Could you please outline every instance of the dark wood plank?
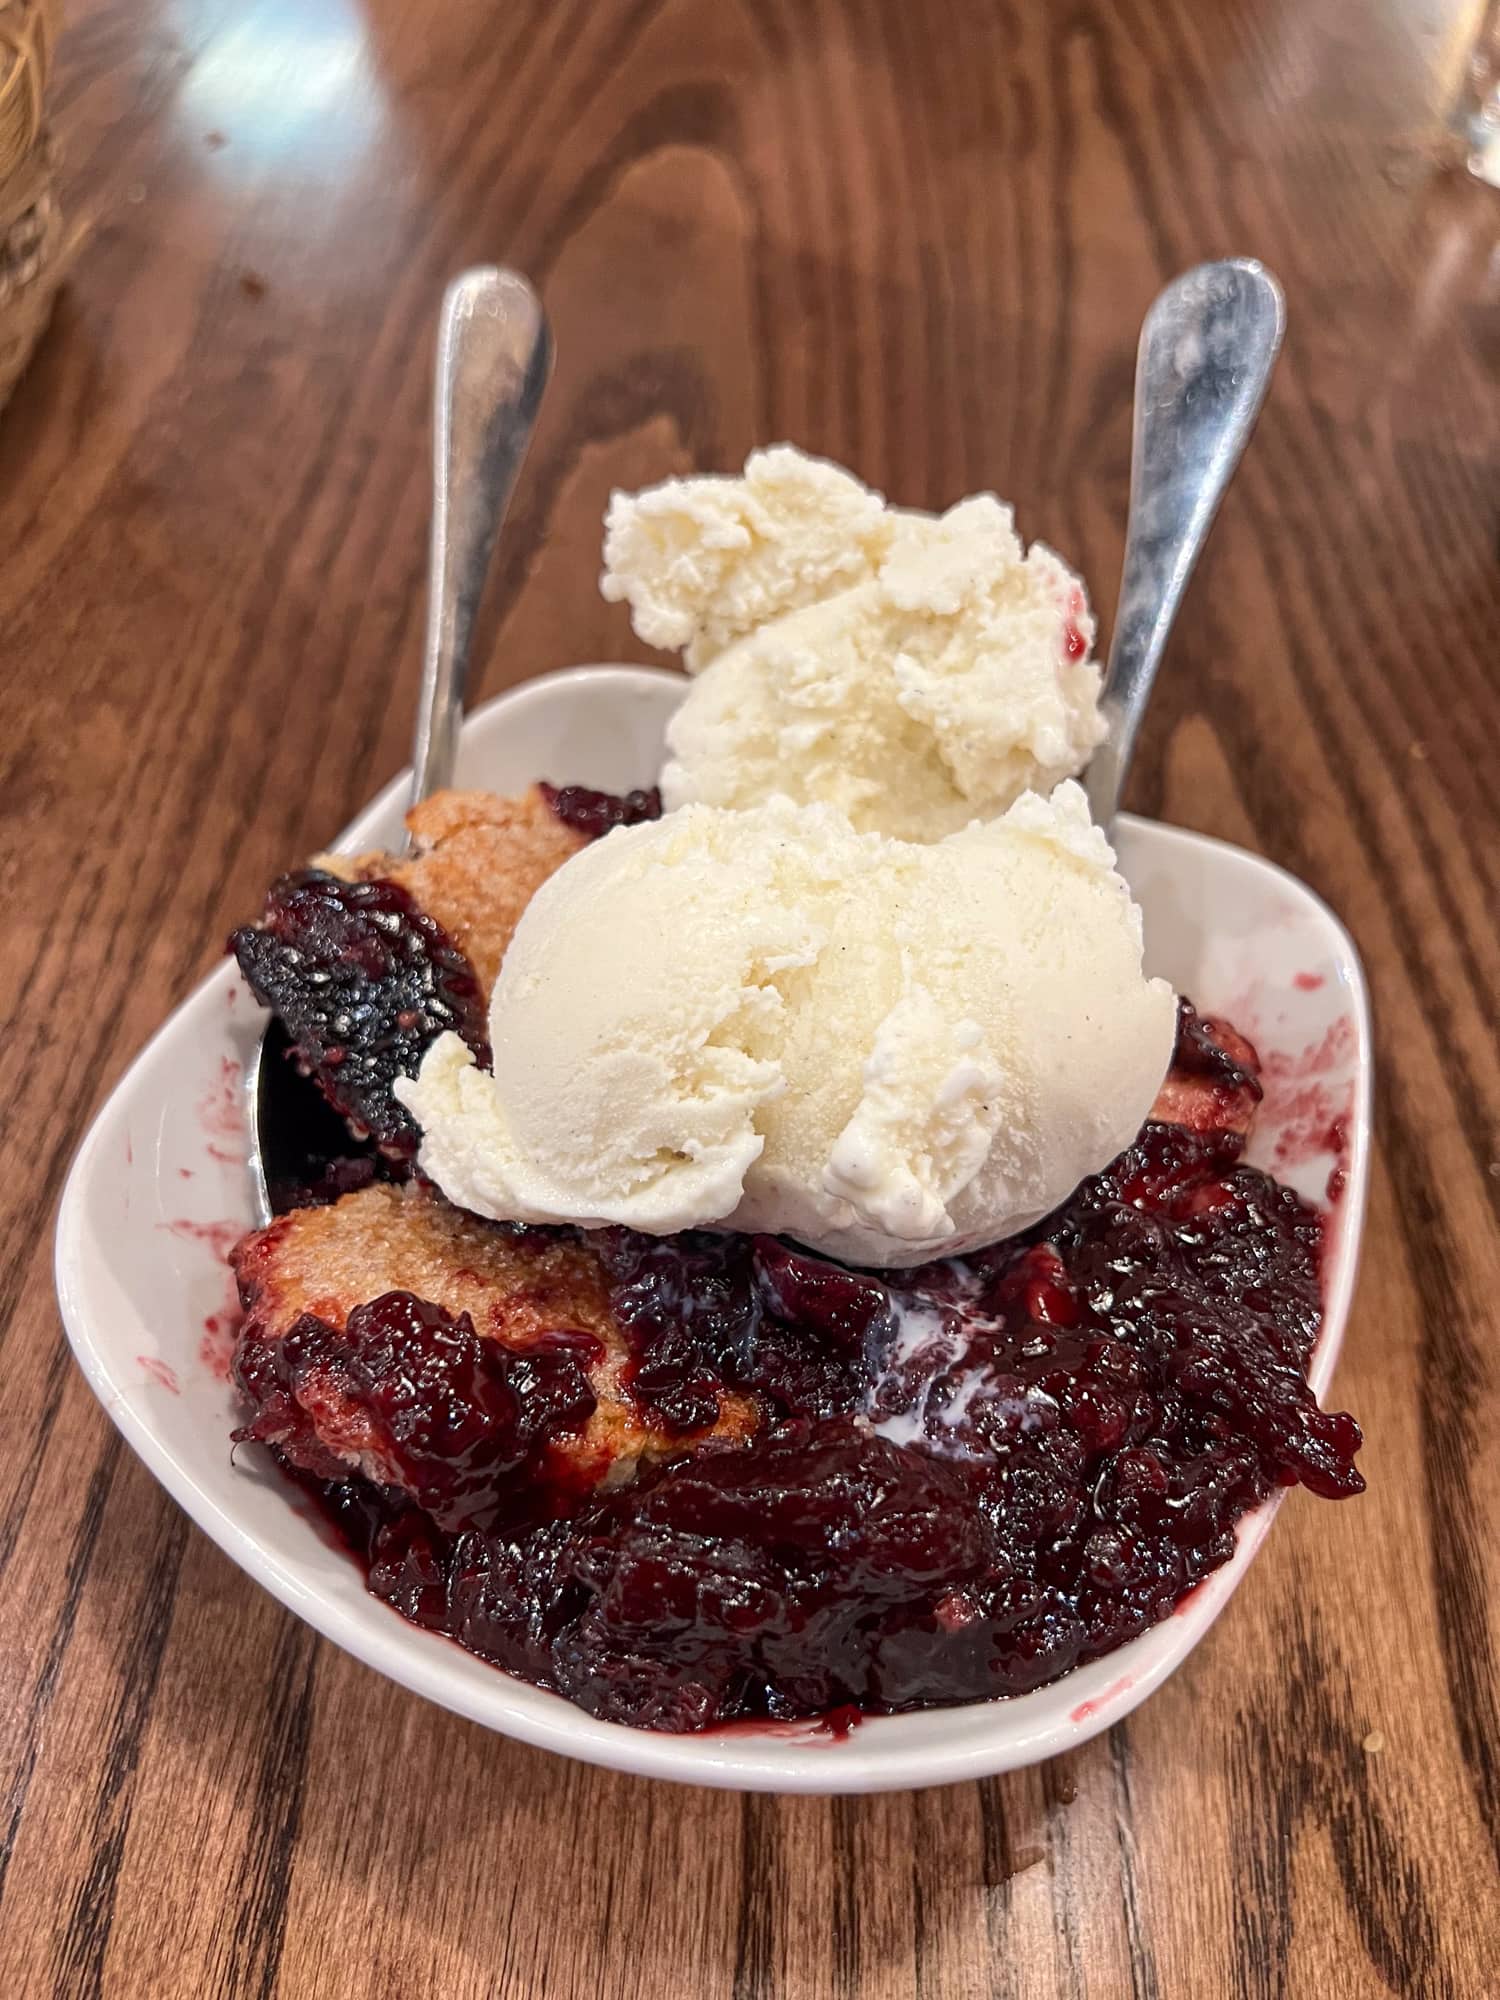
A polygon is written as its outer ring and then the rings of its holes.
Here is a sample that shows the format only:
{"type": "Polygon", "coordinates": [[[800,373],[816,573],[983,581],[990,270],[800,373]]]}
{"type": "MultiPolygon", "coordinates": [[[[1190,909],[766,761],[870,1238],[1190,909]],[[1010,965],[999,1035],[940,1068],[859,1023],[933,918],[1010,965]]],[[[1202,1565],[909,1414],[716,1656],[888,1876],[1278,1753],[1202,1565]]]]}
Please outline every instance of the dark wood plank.
{"type": "Polygon", "coordinates": [[[1461,59],[1462,9],[1264,0],[953,0],[442,0],[75,0],[55,79],[71,199],[92,229],[49,341],[0,427],[0,824],[3,1177],[0,1201],[0,1993],[24,1996],[628,1996],[651,1990],[730,2000],[1491,1995],[1500,1958],[1500,1474],[1494,1301],[1500,1294],[1496,752],[1500,752],[1500,205],[1440,164],[1440,111],[1461,59]],[[464,261],[503,255],[540,280],[558,334],[559,366],[484,618],[482,692],[573,660],[643,657],[621,613],[588,592],[607,492],[791,436],[919,506],[993,484],[1111,600],[1127,502],[1132,348],[1140,311],[1172,270],[1230,250],[1261,254],[1287,284],[1292,334],[1260,434],[1190,597],[1132,789],[1137,807],[1250,844],[1305,876],[1351,924],[1377,993],[1380,1137],[1367,1260],[1338,1393],[1366,1422],[1369,1496],[1346,1508],[1292,1498],[1252,1580],[1184,1671],[1131,1721],[1056,1766],[952,1791],[852,1801],[742,1799],[648,1785],[547,1759],[421,1705],[330,1650],[258,1594],[185,1522],[118,1442],[62,1351],[46,1239],[67,1159],[104,1092],[282,863],[316,846],[403,760],[422,616],[430,321],[442,280],[464,261]]]}

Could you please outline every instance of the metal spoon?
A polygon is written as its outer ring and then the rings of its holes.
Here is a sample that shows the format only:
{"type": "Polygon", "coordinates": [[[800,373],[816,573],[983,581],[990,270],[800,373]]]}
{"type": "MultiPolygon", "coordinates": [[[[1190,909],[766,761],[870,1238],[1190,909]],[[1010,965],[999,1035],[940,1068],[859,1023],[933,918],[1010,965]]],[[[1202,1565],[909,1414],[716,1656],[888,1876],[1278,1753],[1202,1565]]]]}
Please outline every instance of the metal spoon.
{"type": "MultiPolygon", "coordinates": [[[[526,278],[500,267],[476,267],[455,277],[445,292],[440,316],[434,404],[434,499],[430,547],[428,615],[423,675],[413,742],[413,805],[452,782],[473,628],[495,543],[531,436],[553,355],[550,333],[540,302],[526,278]]],[[[288,1039],[274,1021],[260,1041],[246,1071],[251,1113],[251,1183],[259,1223],[271,1221],[270,1184],[295,1177],[298,1164],[312,1158],[332,1159],[349,1147],[344,1124],[286,1058],[288,1039]]]]}
{"type": "Polygon", "coordinates": [[[1201,265],[1176,278],[1156,298],[1143,323],[1137,359],[1130,507],[1120,596],[1101,700],[1108,730],[1084,777],[1093,818],[1107,828],[1114,817],[1149,696],[1178,608],[1226,487],[1243,453],[1266,393],[1285,330],[1285,302],[1277,281],[1254,259],[1235,259],[1201,265]]]}

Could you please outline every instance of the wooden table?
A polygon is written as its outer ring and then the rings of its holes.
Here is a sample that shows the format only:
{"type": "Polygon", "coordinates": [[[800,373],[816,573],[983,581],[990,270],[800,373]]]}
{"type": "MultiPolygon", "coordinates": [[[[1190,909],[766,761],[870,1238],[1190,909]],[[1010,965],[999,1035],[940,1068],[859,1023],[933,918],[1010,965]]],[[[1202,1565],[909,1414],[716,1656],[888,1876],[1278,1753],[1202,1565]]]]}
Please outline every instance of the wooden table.
{"type": "Polygon", "coordinates": [[[1500,1991],[1500,1714],[1495,1667],[1500,1544],[1496,800],[1500,680],[1500,197],[1442,170],[1434,148],[1469,9],[1421,0],[1357,9],[1343,0],[972,0],[73,0],[55,103],[75,211],[92,225],[49,342],[0,428],[4,1074],[0,1996],[546,1997],[1081,1996],[1488,1996],[1500,1991]],[[623,616],[592,593],[606,493],[789,435],[919,506],[993,483],[1112,600],[1126,504],[1133,335],[1154,288],[1202,256],[1257,252],[1286,283],[1291,333],[1269,408],[1186,609],[1131,788],[1137,808],[1256,847],[1315,884],[1351,924],[1374,983],[1380,1051],[1379,1144],[1363,1284],[1336,1392],[1366,1423],[1368,1497],[1339,1507],[1295,1495],[1247,1586],[1185,1670],[1135,1717],[1064,1761],[988,1784],[860,1801],[696,1794],[554,1761],[424,1706],[314,1639],[191,1529],[115,1436],[66,1355],[51,1290],[49,1224],[69,1155],[130,1054],[208,965],[276,869],[324,840],[404,758],[423,616],[430,330],[442,281],[464,262],[504,256],[540,281],[561,357],[482,632],[483,692],[572,660],[641,657],[623,616]]]}

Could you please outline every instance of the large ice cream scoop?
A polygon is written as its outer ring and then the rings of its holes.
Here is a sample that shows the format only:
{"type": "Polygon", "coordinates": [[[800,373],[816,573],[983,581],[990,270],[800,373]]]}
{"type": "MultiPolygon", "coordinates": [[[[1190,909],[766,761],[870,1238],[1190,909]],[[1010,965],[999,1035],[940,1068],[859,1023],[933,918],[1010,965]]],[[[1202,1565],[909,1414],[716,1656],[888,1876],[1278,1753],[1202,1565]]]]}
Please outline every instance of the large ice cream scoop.
{"type": "Polygon", "coordinates": [[[1176,1017],[1172,989],[1142,975],[1140,916],[1076,785],[1025,795],[1001,819],[925,844],[858,832],[834,809],[776,799],[744,811],[689,805],[656,823],[617,832],[573,858],[536,893],[513,937],[492,998],[493,1072],[481,1071],[459,1037],[445,1034],[398,1093],[423,1128],[420,1164],[455,1204],[483,1215],[526,1222],[619,1223],[659,1235],[701,1226],[778,1232],[855,1264],[903,1267],[993,1241],[1036,1222],[1136,1136],[1169,1061],[1176,1017]]]}
{"type": "Polygon", "coordinates": [[[1089,655],[1095,629],[1080,580],[1045,545],[1022,546],[1009,508],[989,493],[969,498],[938,516],[892,509],[842,469],[783,446],[751,455],[742,477],[673,479],[637,495],[615,494],[606,526],[604,594],[629,600],[637,632],[656,643],[679,646],[698,677],[669,726],[661,790],[669,808],[692,802],[743,808],[774,794],[836,806],[858,827],[916,840],[939,838],[977,818],[994,818],[1027,789],[1044,790],[1081,770],[1102,736],[1098,666],[1089,655]]]}

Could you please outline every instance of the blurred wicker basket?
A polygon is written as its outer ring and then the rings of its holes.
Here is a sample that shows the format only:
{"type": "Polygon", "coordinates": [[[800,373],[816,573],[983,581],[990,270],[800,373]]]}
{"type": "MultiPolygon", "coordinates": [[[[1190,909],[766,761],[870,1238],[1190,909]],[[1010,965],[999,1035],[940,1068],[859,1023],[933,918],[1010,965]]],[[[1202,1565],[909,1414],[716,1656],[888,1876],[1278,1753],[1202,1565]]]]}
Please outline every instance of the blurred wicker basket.
{"type": "Polygon", "coordinates": [[[53,0],[0,0],[0,402],[3,406],[43,330],[62,274],[63,229],[54,187],[53,160],[43,120],[43,96],[56,17],[53,0]]]}

